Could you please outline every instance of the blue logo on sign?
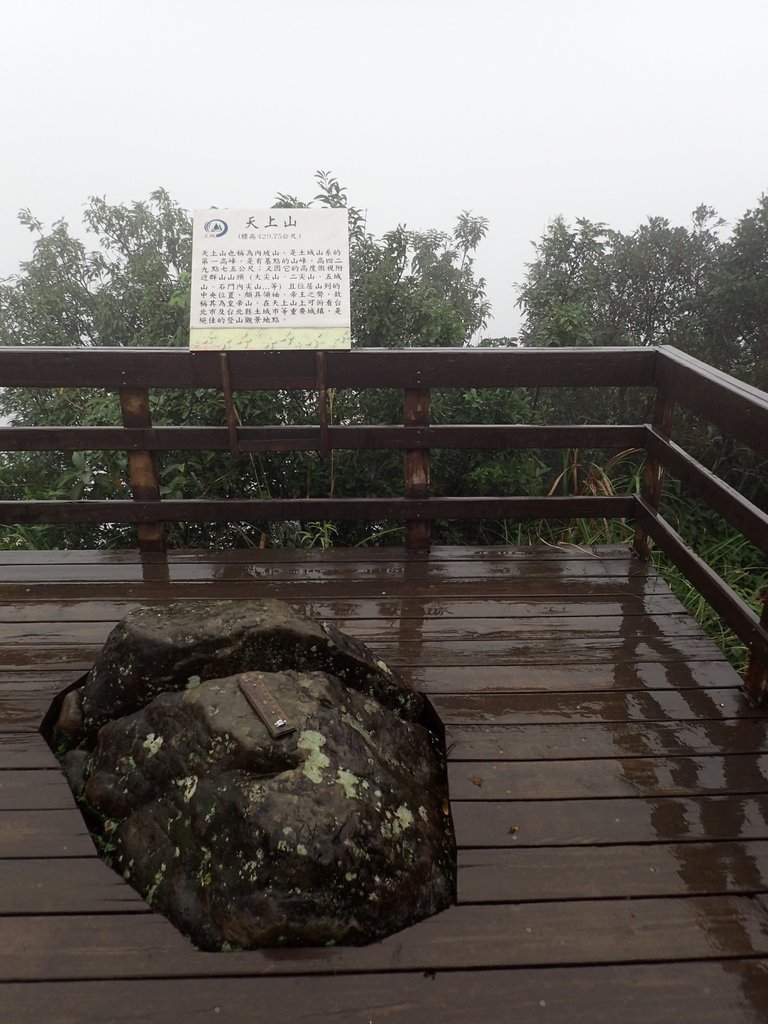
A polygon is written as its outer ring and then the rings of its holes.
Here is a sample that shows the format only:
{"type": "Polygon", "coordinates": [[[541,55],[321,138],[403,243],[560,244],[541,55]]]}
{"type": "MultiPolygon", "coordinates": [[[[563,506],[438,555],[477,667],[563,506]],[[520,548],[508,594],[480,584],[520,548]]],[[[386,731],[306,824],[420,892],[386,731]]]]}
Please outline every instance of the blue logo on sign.
{"type": "Polygon", "coordinates": [[[207,237],[216,237],[216,238],[224,236],[228,230],[228,226],[227,222],[219,218],[214,218],[204,223],[204,229],[207,237]]]}

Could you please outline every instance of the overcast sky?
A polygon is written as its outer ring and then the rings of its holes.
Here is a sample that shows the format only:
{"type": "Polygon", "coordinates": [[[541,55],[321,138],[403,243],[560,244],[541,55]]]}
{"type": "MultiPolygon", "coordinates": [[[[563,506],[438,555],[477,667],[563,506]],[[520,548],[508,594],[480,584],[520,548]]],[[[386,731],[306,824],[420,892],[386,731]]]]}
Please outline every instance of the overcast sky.
{"type": "Polygon", "coordinates": [[[186,208],[268,206],[278,190],[311,198],[315,169],[331,170],[347,186],[352,203],[367,209],[369,228],[377,235],[401,222],[418,229],[451,229],[456,215],[466,209],[490,218],[490,230],[477,259],[496,315],[486,334],[510,335],[517,327],[516,288],[536,241],[554,216],[589,217],[629,231],[651,214],[688,224],[692,209],[704,201],[732,223],[768,188],[768,2],[764,0],[472,0],[325,0],[249,0],[0,0],[0,278],[12,274],[31,251],[31,237],[15,219],[23,206],[48,223],[61,217],[78,226],[84,201],[96,193],[115,203],[143,199],[160,185],[186,208]]]}

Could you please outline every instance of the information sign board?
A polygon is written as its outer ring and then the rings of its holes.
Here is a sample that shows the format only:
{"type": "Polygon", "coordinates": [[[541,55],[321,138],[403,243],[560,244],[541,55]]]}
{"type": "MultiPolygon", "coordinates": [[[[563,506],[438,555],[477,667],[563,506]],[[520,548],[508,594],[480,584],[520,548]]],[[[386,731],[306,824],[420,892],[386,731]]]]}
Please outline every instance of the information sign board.
{"type": "Polygon", "coordinates": [[[190,348],[199,350],[260,349],[349,349],[351,345],[350,323],[348,219],[346,209],[298,209],[250,210],[211,209],[194,213],[190,330],[190,348]]]}

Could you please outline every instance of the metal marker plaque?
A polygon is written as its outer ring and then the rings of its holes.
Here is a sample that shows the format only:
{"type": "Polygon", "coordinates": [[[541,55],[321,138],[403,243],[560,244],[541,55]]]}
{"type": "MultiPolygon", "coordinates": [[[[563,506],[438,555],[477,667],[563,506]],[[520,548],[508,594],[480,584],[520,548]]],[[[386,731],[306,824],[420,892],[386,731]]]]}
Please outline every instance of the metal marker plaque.
{"type": "Polygon", "coordinates": [[[274,739],[280,738],[296,731],[296,726],[292,725],[276,699],[267,687],[259,673],[255,672],[250,672],[237,675],[238,687],[274,739]]]}

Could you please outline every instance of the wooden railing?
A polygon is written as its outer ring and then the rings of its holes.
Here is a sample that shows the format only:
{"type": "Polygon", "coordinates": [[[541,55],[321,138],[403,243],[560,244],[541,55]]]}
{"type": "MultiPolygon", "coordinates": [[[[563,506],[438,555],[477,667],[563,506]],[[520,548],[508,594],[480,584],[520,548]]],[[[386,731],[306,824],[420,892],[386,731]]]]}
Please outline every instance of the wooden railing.
{"type": "Polygon", "coordinates": [[[675,350],[664,347],[656,349],[423,349],[313,353],[192,353],[178,349],[122,349],[0,348],[0,387],[51,388],[102,388],[119,393],[123,425],[80,427],[0,427],[0,451],[127,451],[133,500],[0,501],[0,524],[136,523],[142,551],[161,550],[163,522],[253,522],[291,520],[397,520],[406,523],[406,543],[411,550],[428,549],[434,519],[512,519],[633,518],[636,524],[635,551],[647,559],[651,540],[658,545],[751,650],[748,691],[755,701],[768,696],[768,603],[759,617],[678,535],[660,512],[663,474],[667,470],[765,554],[768,550],[768,516],[677,446],[671,439],[675,407],[679,405],[758,453],[768,454],[768,395],[675,350]],[[161,499],[156,460],[160,452],[178,450],[222,450],[230,453],[316,451],[324,455],[338,449],[399,450],[404,453],[404,497],[228,499],[161,499]],[[642,493],[629,495],[432,497],[430,480],[431,449],[516,449],[573,448],[644,449],[646,461],[642,493]],[[430,393],[436,388],[647,388],[656,391],[652,423],[625,425],[431,424],[430,393]],[[233,391],[310,389],[318,392],[318,424],[238,426],[232,402],[233,391]],[[330,424],[326,398],[329,389],[363,389],[394,388],[403,390],[403,425],[330,424]],[[223,392],[222,426],[153,426],[150,413],[150,389],[208,389],[223,392]]]}

